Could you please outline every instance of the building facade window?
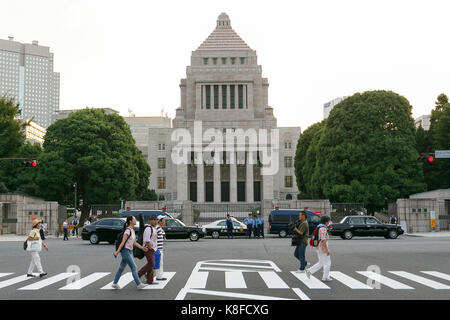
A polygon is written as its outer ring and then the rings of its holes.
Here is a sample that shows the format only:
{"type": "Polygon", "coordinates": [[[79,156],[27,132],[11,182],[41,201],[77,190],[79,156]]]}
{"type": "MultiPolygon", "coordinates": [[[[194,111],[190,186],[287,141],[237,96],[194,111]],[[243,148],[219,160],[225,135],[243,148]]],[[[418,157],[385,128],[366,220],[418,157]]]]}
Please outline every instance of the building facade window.
{"type": "Polygon", "coordinates": [[[214,85],[214,109],[218,109],[219,107],[219,87],[218,85],[214,85]]]}
{"type": "Polygon", "coordinates": [[[212,58],[213,62],[213,65],[217,65],[217,58],[212,58]]]}
{"type": "Polygon", "coordinates": [[[160,151],[164,151],[165,149],[165,144],[161,143],[159,144],[158,145],[158,150],[160,151]]]}
{"type": "Polygon", "coordinates": [[[292,176],[285,176],[285,187],[288,188],[292,188],[293,184],[292,183],[292,176]]]}
{"type": "Polygon", "coordinates": [[[222,60],[222,65],[226,65],[227,59],[228,58],[223,57],[222,60]]]}
{"type": "Polygon", "coordinates": [[[230,85],[230,109],[235,109],[235,85],[230,85]]]}
{"type": "Polygon", "coordinates": [[[240,62],[241,64],[245,64],[245,58],[244,57],[240,57],[240,62]]]}
{"type": "Polygon", "coordinates": [[[206,109],[210,109],[211,107],[211,100],[210,102],[211,96],[211,87],[210,85],[206,85],[205,88],[206,109]]]}
{"type": "Polygon", "coordinates": [[[292,167],[292,157],[284,157],[284,163],[286,168],[288,168],[292,167]]]}
{"type": "Polygon", "coordinates": [[[243,85],[238,85],[238,105],[239,109],[243,109],[243,85]]]}
{"type": "Polygon", "coordinates": [[[208,58],[203,58],[203,63],[204,65],[208,65],[208,58]]]}
{"type": "Polygon", "coordinates": [[[227,85],[222,85],[222,109],[226,109],[227,107],[227,85]]]}
{"type": "Polygon", "coordinates": [[[166,189],[166,177],[158,177],[158,189],[166,189]]]}
{"type": "Polygon", "coordinates": [[[237,58],[232,57],[231,60],[231,64],[234,65],[235,63],[235,59],[237,58]]]}
{"type": "Polygon", "coordinates": [[[165,169],[166,167],[166,159],[164,158],[158,158],[158,168],[161,169],[165,169]]]}

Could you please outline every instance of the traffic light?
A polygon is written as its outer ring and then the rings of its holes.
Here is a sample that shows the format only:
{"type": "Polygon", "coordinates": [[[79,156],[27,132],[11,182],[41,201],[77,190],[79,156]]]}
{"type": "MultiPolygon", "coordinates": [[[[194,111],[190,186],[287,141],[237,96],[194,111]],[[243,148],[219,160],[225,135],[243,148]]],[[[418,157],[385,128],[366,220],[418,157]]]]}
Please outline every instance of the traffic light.
{"type": "Polygon", "coordinates": [[[36,160],[25,160],[22,162],[22,166],[27,167],[34,167],[34,168],[38,166],[38,161],[36,160]]]}
{"type": "Polygon", "coordinates": [[[427,164],[431,164],[435,163],[435,157],[433,153],[421,153],[417,160],[418,161],[422,161],[422,162],[427,164]]]}

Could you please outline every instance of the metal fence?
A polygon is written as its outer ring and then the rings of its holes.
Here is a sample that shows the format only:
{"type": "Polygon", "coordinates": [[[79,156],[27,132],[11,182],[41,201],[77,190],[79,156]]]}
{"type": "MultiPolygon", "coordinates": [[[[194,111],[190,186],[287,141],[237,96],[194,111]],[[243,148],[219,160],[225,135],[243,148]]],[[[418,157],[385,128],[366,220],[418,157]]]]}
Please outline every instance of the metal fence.
{"type": "Polygon", "coordinates": [[[333,203],[331,204],[332,208],[332,212],[337,214],[350,215],[357,215],[358,211],[366,212],[366,210],[363,203],[333,203]]]}
{"type": "Polygon", "coordinates": [[[116,217],[120,215],[121,204],[97,204],[91,206],[91,214],[98,217],[99,219],[104,218],[116,217]]]}
{"type": "Polygon", "coordinates": [[[238,220],[243,221],[248,215],[252,213],[256,213],[257,210],[261,210],[261,203],[225,204],[219,204],[195,203],[191,206],[193,207],[194,223],[201,225],[205,225],[217,220],[225,219],[228,213],[238,220]]]}
{"type": "Polygon", "coordinates": [[[182,204],[180,203],[172,203],[168,202],[165,206],[166,208],[166,212],[175,218],[177,218],[181,220],[183,220],[182,213],[182,204]]]}

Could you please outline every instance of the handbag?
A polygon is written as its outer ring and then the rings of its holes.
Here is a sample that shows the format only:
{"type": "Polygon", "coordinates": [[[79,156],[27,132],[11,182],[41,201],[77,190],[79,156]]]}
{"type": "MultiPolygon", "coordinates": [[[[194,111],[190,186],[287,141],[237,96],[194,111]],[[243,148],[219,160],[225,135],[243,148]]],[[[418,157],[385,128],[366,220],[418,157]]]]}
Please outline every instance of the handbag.
{"type": "Polygon", "coordinates": [[[300,243],[300,238],[296,236],[293,236],[291,240],[291,246],[298,246],[300,243]]]}
{"type": "Polygon", "coordinates": [[[42,240],[34,240],[30,241],[27,241],[27,249],[25,250],[32,252],[40,252],[42,249],[42,240]]]}
{"type": "Polygon", "coordinates": [[[154,268],[152,269],[157,270],[160,268],[161,254],[160,250],[158,250],[160,249],[156,250],[155,255],[155,261],[154,268]]]}

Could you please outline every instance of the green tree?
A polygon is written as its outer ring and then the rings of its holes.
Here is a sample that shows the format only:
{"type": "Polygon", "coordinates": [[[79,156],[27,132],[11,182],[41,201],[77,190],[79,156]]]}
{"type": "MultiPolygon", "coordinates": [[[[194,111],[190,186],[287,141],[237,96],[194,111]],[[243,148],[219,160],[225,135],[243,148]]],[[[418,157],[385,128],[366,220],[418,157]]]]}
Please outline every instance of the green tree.
{"type": "Polygon", "coordinates": [[[157,201],[157,195],[154,189],[145,189],[145,190],[140,197],[135,200],[137,201],[157,201]]]}
{"type": "Polygon", "coordinates": [[[76,183],[78,198],[82,200],[81,211],[81,221],[87,218],[92,204],[109,203],[117,203],[122,199],[140,198],[148,187],[150,172],[150,168],[141,152],[136,146],[129,127],[121,116],[114,114],[107,114],[101,109],[90,109],[86,108],[71,114],[68,118],[57,121],[48,128],[44,145],[44,151],[39,159],[41,169],[37,178],[38,184],[44,192],[44,197],[65,204],[73,203],[74,195],[74,183],[76,183]]]}
{"type": "Polygon", "coordinates": [[[10,157],[15,155],[18,152],[25,140],[25,130],[27,123],[22,121],[19,119],[20,113],[19,105],[15,103],[12,98],[0,97],[0,158],[10,157]]]}
{"type": "Polygon", "coordinates": [[[370,212],[386,207],[387,203],[394,201],[398,198],[406,197],[413,193],[424,191],[426,187],[421,166],[417,161],[418,153],[416,147],[414,122],[410,112],[412,108],[405,98],[391,91],[369,91],[362,94],[358,93],[346,99],[334,107],[330,114],[317,147],[316,156],[317,160],[310,184],[316,188],[313,196],[324,196],[334,202],[362,202],[370,212]]]}
{"type": "MultiPolygon", "coordinates": [[[[448,97],[444,94],[440,94],[437,99],[434,110],[432,110],[429,134],[429,143],[431,146],[429,152],[433,152],[437,150],[450,150],[450,105],[448,97]]],[[[428,190],[450,188],[450,159],[436,159],[435,163],[430,165],[424,165],[424,169],[425,179],[428,186],[428,190]]]]}

